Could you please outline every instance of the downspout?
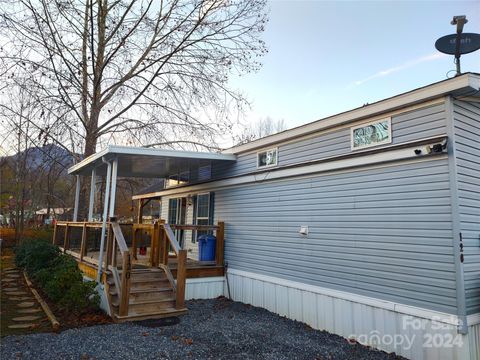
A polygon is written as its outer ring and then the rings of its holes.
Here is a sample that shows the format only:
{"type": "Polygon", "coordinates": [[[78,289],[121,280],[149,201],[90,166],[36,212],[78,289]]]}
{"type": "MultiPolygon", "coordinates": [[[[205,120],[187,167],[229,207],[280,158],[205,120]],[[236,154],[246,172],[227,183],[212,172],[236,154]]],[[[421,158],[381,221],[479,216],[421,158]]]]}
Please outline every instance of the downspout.
{"type": "Polygon", "coordinates": [[[105,188],[104,207],[102,221],[101,239],[100,246],[100,250],[98,262],[98,268],[97,283],[101,283],[102,270],[103,264],[103,259],[105,239],[107,222],[108,210],[110,192],[111,170],[112,167],[110,162],[105,160],[102,156],[102,162],[107,165],[107,172],[105,188]]]}

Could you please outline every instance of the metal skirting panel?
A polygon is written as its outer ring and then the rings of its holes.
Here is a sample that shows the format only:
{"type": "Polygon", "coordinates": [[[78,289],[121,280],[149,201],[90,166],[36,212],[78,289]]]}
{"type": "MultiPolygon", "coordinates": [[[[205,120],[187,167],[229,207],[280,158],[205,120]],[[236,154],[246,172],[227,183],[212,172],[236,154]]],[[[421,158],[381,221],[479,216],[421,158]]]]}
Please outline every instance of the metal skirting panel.
{"type": "Polygon", "coordinates": [[[470,351],[471,359],[480,359],[480,323],[469,327],[468,330],[469,349],[470,351]]]}
{"type": "Polygon", "coordinates": [[[224,276],[220,277],[199,278],[191,279],[186,279],[186,300],[197,299],[211,299],[216,298],[224,294],[224,276]]]}
{"type": "Polygon", "coordinates": [[[252,273],[230,269],[228,275],[231,296],[233,300],[264,308],[270,311],[307,324],[313,328],[330,332],[388,352],[392,352],[410,359],[421,360],[431,360],[444,359],[461,360],[478,359],[479,333],[479,325],[470,327],[468,335],[457,335],[456,316],[403,305],[346,293],[338,293],[340,297],[333,296],[335,291],[300,283],[296,287],[294,282],[252,273]]]}

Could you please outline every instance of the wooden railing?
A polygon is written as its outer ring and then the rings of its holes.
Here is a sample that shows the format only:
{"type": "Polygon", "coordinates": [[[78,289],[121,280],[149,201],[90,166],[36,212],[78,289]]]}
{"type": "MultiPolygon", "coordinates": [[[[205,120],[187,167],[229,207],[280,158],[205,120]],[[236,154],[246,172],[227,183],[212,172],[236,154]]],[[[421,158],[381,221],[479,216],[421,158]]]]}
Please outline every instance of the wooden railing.
{"type": "Polygon", "coordinates": [[[116,220],[116,218],[111,217],[107,240],[107,247],[105,259],[105,269],[111,270],[119,299],[119,315],[122,316],[128,315],[131,276],[132,264],[131,254],[125,240],[119,224],[116,220]],[[122,272],[120,278],[117,254],[121,254],[121,268],[122,272]]]}
{"type": "Polygon", "coordinates": [[[132,226],[132,254],[134,259],[137,260],[137,246],[139,238],[141,238],[141,233],[145,232],[149,234],[151,241],[150,247],[151,249],[149,260],[149,264],[152,266],[158,266],[159,252],[158,246],[159,238],[159,224],[157,223],[152,224],[134,223],[132,226]]]}
{"type": "Polygon", "coordinates": [[[215,232],[216,240],[215,263],[216,266],[224,266],[224,222],[219,221],[217,225],[193,225],[189,224],[185,225],[178,225],[174,224],[170,225],[173,230],[198,231],[210,231],[215,232]]]}
{"type": "Polygon", "coordinates": [[[168,250],[167,245],[169,244],[171,249],[173,250],[177,257],[177,276],[175,289],[176,297],[176,309],[183,309],[185,306],[185,297],[186,275],[187,255],[187,251],[181,248],[169,224],[161,223],[162,230],[161,233],[161,237],[159,240],[159,253],[163,255],[161,260],[161,264],[169,273],[168,262],[168,250]]]}
{"type": "MultiPolygon", "coordinates": [[[[80,259],[82,261],[87,255],[87,244],[89,231],[92,229],[96,229],[100,230],[102,228],[102,224],[98,222],[78,222],[58,221],[55,225],[53,235],[53,243],[61,248],[62,251],[80,259]],[[78,228],[82,228],[81,239],[80,247],[79,252],[71,251],[71,234],[73,230],[78,228]],[[62,238],[58,240],[59,233],[59,229],[64,228],[64,233],[62,238]]],[[[100,240],[98,242],[100,245],[100,240]]]]}
{"type": "MultiPolygon", "coordinates": [[[[96,239],[92,250],[97,254],[105,250],[104,264],[103,268],[111,272],[116,287],[120,302],[119,315],[127,315],[128,311],[131,269],[133,260],[136,259],[138,239],[141,231],[148,233],[150,237],[150,247],[149,266],[163,268],[169,281],[172,285],[176,295],[176,306],[179,310],[185,307],[185,292],[187,269],[187,250],[182,248],[177,240],[174,230],[196,231],[211,231],[215,233],[217,239],[214,265],[218,267],[224,267],[224,223],[219,221],[217,225],[170,225],[161,220],[153,224],[142,224],[136,223],[120,224],[113,216],[107,224],[106,250],[100,248],[100,239],[96,239]],[[121,226],[132,227],[132,249],[129,248],[122,231],[121,226]],[[169,259],[176,256],[176,283],[169,266],[169,259]],[[116,259],[120,253],[121,259],[116,259]]],[[[88,253],[91,249],[88,236],[92,229],[100,230],[103,224],[99,222],[65,222],[56,222],[53,235],[53,242],[65,252],[75,257],[81,261],[85,261],[99,266],[98,259],[88,253]],[[72,230],[82,228],[80,245],[71,250],[72,230]],[[64,227],[64,233],[60,236],[59,231],[64,227]]]]}

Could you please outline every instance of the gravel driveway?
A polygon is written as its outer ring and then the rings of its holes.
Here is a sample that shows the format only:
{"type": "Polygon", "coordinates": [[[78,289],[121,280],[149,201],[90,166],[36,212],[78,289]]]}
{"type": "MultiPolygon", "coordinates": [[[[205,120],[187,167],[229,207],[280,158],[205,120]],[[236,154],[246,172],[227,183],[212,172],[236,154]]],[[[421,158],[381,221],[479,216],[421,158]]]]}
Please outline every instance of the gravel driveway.
{"type": "Polygon", "coordinates": [[[104,325],[68,330],[58,334],[48,333],[18,336],[9,336],[1,339],[1,359],[143,359],[307,359],[396,359],[395,355],[391,355],[358,345],[350,345],[344,338],[324,332],[313,330],[304,324],[281,317],[262,309],[223,299],[188,301],[189,314],[181,317],[179,323],[174,325],[150,327],[147,322],[104,325]]]}

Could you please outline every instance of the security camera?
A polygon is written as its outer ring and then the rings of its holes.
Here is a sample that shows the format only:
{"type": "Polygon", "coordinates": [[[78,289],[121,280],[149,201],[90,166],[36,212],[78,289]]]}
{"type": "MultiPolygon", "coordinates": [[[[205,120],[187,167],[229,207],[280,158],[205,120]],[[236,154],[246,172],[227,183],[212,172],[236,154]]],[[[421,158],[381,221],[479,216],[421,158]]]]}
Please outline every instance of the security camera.
{"type": "Polygon", "coordinates": [[[442,148],[442,149],[446,149],[447,147],[448,142],[448,138],[446,138],[441,142],[442,148]]]}
{"type": "Polygon", "coordinates": [[[432,153],[441,153],[443,151],[443,147],[441,143],[437,144],[434,144],[432,147],[432,153]]]}

